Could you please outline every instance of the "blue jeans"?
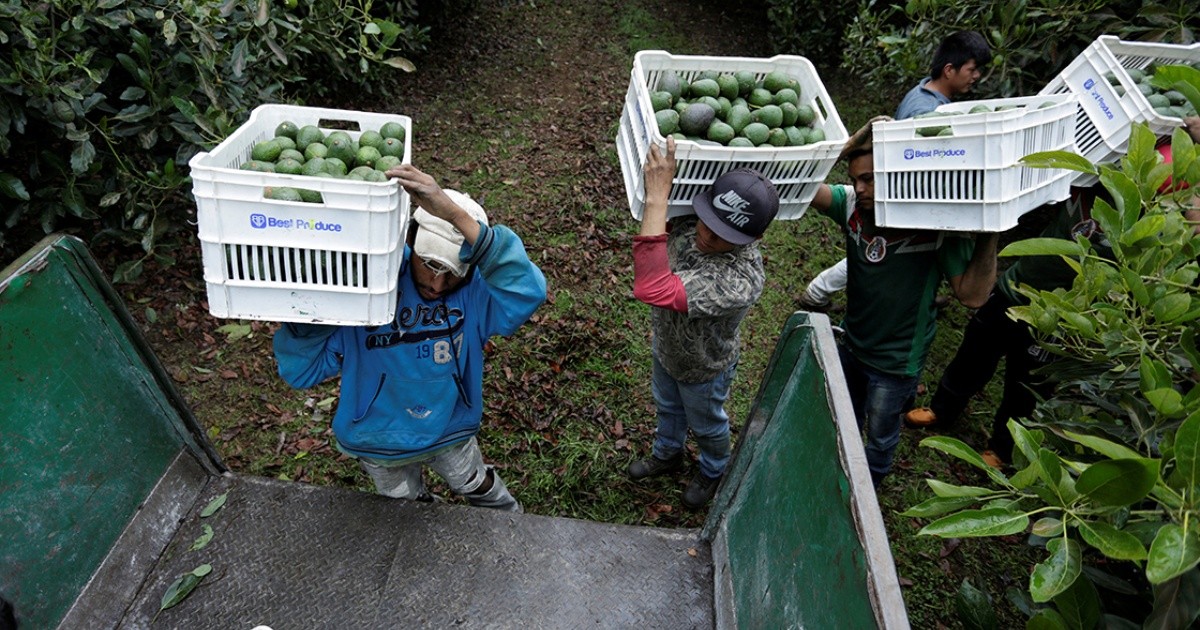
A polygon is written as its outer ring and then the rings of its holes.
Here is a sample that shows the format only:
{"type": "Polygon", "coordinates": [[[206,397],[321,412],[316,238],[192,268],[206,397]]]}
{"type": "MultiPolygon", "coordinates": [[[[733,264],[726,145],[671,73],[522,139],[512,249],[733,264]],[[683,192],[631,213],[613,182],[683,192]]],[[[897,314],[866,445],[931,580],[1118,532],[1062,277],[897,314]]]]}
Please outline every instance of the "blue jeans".
{"type": "Polygon", "coordinates": [[[896,447],[899,441],[902,418],[910,399],[915,396],[918,377],[906,377],[880,372],[862,363],[844,346],[839,345],[839,356],[859,428],[866,428],[865,453],[873,481],[877,484],[890,472],[896,447]]]}
{"type": "Polygon", "coordinates": [[[700,472],[711,479],[723,475],[730,456],[730,436],[729,419],[723,407],[736,371],[736,362],[710,381],[698,383],[683,383],[676,380],[654,358],[652,389],[657,409],[657,428],[653,454],[657,458],[667,460],[683,453],[689,427],[696,440],[700,455],[700,472]]]}

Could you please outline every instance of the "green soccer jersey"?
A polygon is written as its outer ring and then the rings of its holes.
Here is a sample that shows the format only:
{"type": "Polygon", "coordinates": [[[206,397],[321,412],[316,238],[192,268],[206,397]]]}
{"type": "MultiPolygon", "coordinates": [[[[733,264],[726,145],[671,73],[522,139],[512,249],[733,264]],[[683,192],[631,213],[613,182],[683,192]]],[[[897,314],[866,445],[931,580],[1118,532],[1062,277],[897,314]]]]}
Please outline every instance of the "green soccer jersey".
{"type": "Polygon", "coordinates": [[[962,275],[970,261],[974,247],[973,238],[945,232],[884,228],[875,225],[873,209],[863,212],[855,207],[855,192],[851,186],[832,186],[833,203],[825,213],[843,227],[846,237],[845,246],[848,264],[847,308],[843,324],[849,349],[860,361],[881,372],[904,376],[916,376],[920,372],[936,330],[936,311],[934,301],[941,279],[962,275]]]}

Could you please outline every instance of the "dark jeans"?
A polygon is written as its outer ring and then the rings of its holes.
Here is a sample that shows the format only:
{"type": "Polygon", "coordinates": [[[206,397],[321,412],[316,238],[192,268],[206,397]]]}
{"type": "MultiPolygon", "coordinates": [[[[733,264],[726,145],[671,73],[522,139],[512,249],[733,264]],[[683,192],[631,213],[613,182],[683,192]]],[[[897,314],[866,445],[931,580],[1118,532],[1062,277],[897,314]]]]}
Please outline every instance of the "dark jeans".
{"type": "Polygon", "coordinates": [[[988,447],[1006,461],[1011,462],[1014,444],[1007,426],[1008,419],[1030,417],[1038,397],[1052,394],[1052,387],[1030,372],[1050,362],[1051,356],[1034,341],[1026,324],[1008,318],[1006,311],[1012,305],[1002,292],[994,291],[987,302],[973,316],[967,324],[962,341],[953,359],[946,368],[930,405],[941,427],[952,427],[966,407],[970,398],[983,389],[994,374],[1000,358],[1007,358],[1002,400],[994,415],[988,447]]]}
{"type": "Polygon", "coordinates": [[[891,470],[896,448],[899,442],[903,413],[915,394],[918,378],[883,373],[868,366],[860,361],[843,345],[839,344],[839,356],[848,391],[860,430],[865,429],[864,450],[871,475],[876,487],[891,470]]]}

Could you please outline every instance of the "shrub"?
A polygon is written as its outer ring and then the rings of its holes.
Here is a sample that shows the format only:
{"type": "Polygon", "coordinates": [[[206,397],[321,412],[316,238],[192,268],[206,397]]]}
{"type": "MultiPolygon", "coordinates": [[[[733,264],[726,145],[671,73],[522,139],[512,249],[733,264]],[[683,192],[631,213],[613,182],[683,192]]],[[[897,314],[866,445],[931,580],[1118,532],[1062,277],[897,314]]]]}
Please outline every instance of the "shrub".
{"type": "MultiPolygon", "coordinates": [[[[312,99],[334,93],[341,83],[369,84],[385,68],[413,69],[411,62],[399,55],[423,49],[427,30],[412,22],[415,2],[373,3],[369,0],[228,0],[224,2],[149,0],[56,0],[36,3],[8,0],[0,4],[0,39],[12,53],[0,62],[0,194],[9,200],[0,219],[0,252],[6,247],[5,231],[39,228],[46,232],[92,220],[101,224],[99,235],[138,244],[146,255],[159,254],[159,236],[183,222],[163,209],[179,208],[187,173],[181,167],[195,152],[211,146],[230,133],[255,105],[302,96],[312,99]]],[[[118,280],[138,273],[141,261],[132,261],[118,270],[118,280]]]]}
{"type": "MultiPolygon", "coordinates": [[[[1001,255],[1060,255],[1077,271],[1071,288],[1042,291],[1019,287],[1031,303],[1010,309],[1010,315],[1030,326],[1041,345],[1061,358],[1051,367],[1058,383],[1054,398],[1040,403],[1033,419],[1008,422],[1016,444],[1011,476],[987,466],[976,451],[952,437],[931,437],[921,443],[970,463],[987,474],[989,488],[928,480],[935,496],[907,510],[909,516],[934,519],[920,533],[945,537],[1002,536],[1032,532],[1031,542],[1045,549],[1045,559],[1033,568],[1025,601],[1031,615],[1030,627],[1101,627],[1126,627],[1132,622],[1163,628],[1189,627],[1200,613],[1200,405],[1200,354],[1195,323],[1200,319],[1200,240],[1179,210],[1192,205],[1200,178],[1200,156],[1186,132],[1177,129],[1171,141],[1173,162],[1166,166],[1155,148],[1156,138],[1144,125],[1136,125],[1120,170],[1105,165],[1097,168],[1075,154],[1055,153],[1030,156],[1028,162],[1097,173],[1113,201],[1096,200],[1092,213],[1113,248],[1112,260],[1098,255],[1089,240],[1032,239],[1011,244],[1001,255]],[[1182,192],[1159,191],[1168,176],[1194,187],[1182,192]],[[1104,605],[1118,596],[1134,597],[1141,605],[1104,605]]],[[[1179,65],[1180,76],[1191,75],[1190,95],[1200,101],[1200,72],[1179,65]]]]}
{"type": "Polygon", "coordinates": [[[856,15],[855,5],[851,3],[830,3],[817,0],[805,0],[798,2],[783,0],[767,0],[767,17],[772,49],[781,54],[797,54],[805,56],[818,65],[837,66],[841,57],[843,42],[843,31],[856,15]]]}
{"type": "Polygon", "coordinates": [[[846,28],[842,62],[844,71],[862,76],[868,88],[897,100],[928,72],[935,46],[947,35],[958,30],[976,30],[985,36],[995,55],[987,78],[976,85],[975,97],[1033,95],[1100,34],[1112,34],[1123,38],[1192,43],[1200,18],[1188,0],[1148,0],[1126,4],[1104,0],[1030,0],[1026,3],[1003,0],[911,0],[905,5],[876,6],[874,0],[861,0],[856,18],[846,28]]]}

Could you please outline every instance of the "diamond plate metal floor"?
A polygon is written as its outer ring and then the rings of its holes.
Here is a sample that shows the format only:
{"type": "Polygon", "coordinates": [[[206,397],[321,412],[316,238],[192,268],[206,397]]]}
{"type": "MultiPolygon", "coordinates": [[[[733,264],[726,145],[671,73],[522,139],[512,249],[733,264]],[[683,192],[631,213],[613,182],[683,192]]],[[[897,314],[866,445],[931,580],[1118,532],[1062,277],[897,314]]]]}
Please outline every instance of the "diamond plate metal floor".
{"type": "Polygon", "coordinates": [[[277,630],[333,628],[713,628],[713,564],[709,546],[699,538],[699,530],[669,530],[530,515],[514,515],[481,508],[400,501],[340,488],[320,487],[248,476],[213,477],[156,565],[120,625],[125,628],[247,629],[263,623],[277,630]],[[162,595],[177,577],[207,562],[214,571],[181,603],[158,614],[162,595]],[[228,492],[227,505],[213,516],[202,519],[198,515],[210,499],[228,492]],[[189,551],[205,524],[213,527],[214,537],[204,549],[189,551]]]}

